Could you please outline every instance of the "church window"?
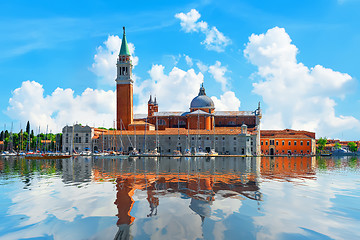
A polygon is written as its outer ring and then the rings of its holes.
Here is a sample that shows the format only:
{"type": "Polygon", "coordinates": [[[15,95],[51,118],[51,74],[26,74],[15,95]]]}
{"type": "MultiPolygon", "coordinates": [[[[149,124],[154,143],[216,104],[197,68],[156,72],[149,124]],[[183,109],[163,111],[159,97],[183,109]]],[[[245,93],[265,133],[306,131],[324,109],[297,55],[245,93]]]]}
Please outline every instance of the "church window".
{"type": "Polygon", "coordinates": [[[158,119],[158,125],[166,125],[166,123],[164,119],[158,119]]]}

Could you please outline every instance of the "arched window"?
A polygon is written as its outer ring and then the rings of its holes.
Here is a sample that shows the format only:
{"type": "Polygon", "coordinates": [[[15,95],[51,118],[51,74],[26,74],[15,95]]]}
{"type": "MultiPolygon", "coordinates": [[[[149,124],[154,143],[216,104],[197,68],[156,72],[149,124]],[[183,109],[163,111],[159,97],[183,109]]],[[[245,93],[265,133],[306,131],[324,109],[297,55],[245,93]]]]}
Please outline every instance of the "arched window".
{"type": "Polygon", "coordinates": [[[158,119],[158,125],[166,125],[166,121],[163,119],[158,119]]]}
{"type": "Polygon", "coordinates": [[[182,120],[180,120],[179,123],[180,126],[186,126],[186,122],[182,120]]]}

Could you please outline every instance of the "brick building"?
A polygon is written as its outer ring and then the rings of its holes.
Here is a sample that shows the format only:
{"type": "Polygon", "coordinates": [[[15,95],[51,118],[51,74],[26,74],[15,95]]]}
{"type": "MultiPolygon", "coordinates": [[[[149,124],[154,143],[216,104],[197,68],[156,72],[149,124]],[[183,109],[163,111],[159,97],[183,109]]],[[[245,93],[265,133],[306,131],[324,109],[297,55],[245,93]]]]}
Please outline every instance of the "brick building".
{"type": "Polygon", "coordinates": [[[292,130],[290,129],[283,130],[262,130],[260,139],[261,149],[261,153],[265,155],[301,155],[316,154],[316,146],[315,133],[313,132],[292,130]]]}

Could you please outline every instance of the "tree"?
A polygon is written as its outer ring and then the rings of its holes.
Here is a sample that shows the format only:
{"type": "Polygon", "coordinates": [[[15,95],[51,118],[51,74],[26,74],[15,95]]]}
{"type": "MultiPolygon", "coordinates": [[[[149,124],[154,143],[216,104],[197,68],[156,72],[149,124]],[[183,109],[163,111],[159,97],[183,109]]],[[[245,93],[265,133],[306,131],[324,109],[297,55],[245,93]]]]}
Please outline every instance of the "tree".
{"type": "Polygon", "coordinates": [[[334,147],[336,150],[341,148],[341,147],[340,143],[336,142],[334,146],[334,147]]]}
{"type": "Polygon", "coordinates": [[[346,145],[348,146],[350,151],[352,152],[356,152],[357,151],[357,147],[356,143],[352,142],[350,142],[346,145]]]}
{"type": "Polygon", "coordinates": [[[325,138],[320,138],[317,143],[318,147],[319,150],[322,151],[324,150],[327,142],[326,136],[325,138]]]}
{"type": "Polygon", "coordinates": [[[28,120],[26,127],[26,131],[28,134],[29,136],[30,134],[30,124],[28,120]]]}
{"type": "Polygon", "coordinates": [[[4,131],[1,131],[0,136],[0,141],[3,141],[4,139],[4,131]]]}

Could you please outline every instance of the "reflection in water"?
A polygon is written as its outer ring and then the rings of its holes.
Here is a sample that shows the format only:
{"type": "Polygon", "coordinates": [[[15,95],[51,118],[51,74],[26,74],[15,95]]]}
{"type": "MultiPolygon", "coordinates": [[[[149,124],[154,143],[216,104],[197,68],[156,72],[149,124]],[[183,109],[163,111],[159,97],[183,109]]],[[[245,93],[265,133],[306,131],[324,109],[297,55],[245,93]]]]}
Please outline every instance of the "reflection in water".
{"type": "MultiPolygon", "coordinates": [[[[109,184],[113,185],[112,202],[117,209],[116,218],[116,231],[107,231],[116,239],[143,238],[171,238],[175,233],[179,233],[179,238],[237,238],[242,236],[246,238],[278,238],[280,233],[271,231],[271,236],[258,229],[276,229],[276,221],[268,221],[269,217],[275,220],[280,212],[275,212],[279,199],[272,201],[271,197],[283,191],[278,184],[285,183],[294,184],[300,180],[307,185],[307,191],[314,187],[311,182],[322,183],[318,179],[324,171],[353,170],[358,171],[360,163],[357,157],[329,158],[301,157],[277,158],[131,158],[124,160],[114,159],[86,158],[81,157],[59,160],[26,160],[22,158],[0,158],[0,185],[10,185],[15,181],[19,179],[24,190],[31,190],[39,185],[39,178],[52,179],[59,178],[65,186],[83,188],[109,184]],[[166,220],[173,211],[178,212],[174,220],[166,220]],[[242,201],[247,201],[246,205],[242,205],[242,201]],[[226,218],[230,220],[218,222],[226,218]]],[[[102,196],[92,192],[87,193],[101,203],[102,196]]],[[[98,233],[94,233],[81,238],[93,238],[98,233]]],[[[0,237],[6,236],[6,230],[0,230],[0,237]]],[[[51,215],[51,209],[44,210],[44,214],[51,215]]],[[[73,223],[79,222],[75,216],[71,216],[73,223]]],[[[103,216],[103,213],[94,214],[88,216],[103,216]]],[[[307,198],[309,208],[312,198],[307,198]]],[[[356,192],[352,194],[359,197],[360,193],[356,192]]],[[[288,229],[277,230],[285,233],[288,229]]],[[[15,204],[24,204],[20,200],[15,204]]],[[[82,202],[87,205],[89,200],[82,202]]],[[[285,199],[281,204],[287,204],[285,199]]],[[[80,209],[75,204],[74,209],[80,209]]],[[[68,214],[77,211],[71,210],[68,214]]],[[[49,189],[53,192],[59,190],[49,189]]],[[[285,222],[290,223],[291,218],[285,222]]],[[[296,207],[292,211],[297,212],[296,207]]],[[[329,212],[329,208],[323,210],[329,212]]]]}
{"type": "Polygon", "coordinates": [[[172,195],[175,193],[179,193],[191,199],[189,208],[200,216],[202,222],[211,215],[211,210],[210,206],[215,199],[215,194],[225,198],[236,197],[240,195],[256,200],[261,200],[256,180],[259,173],[258,163],[259,159],[243,158],[239,159],[231,158],[220,159],[210,158],[206,159],[198,158],[141,158],[139,159],[120,160],[98,159],[94,159],[93,174],[94,181],[103,181],[116,179],[116,185],[117,195],[115,203],[118,209],[118,223],[119,230],[115,237],[118,239],[126,239],[129,235],[129,227],[135,220],[131,213],[134,202],[133,197],[135,190],[146,191],[149,208],[149,213],[145,216],[150,217],[157,215],[157,209],[160,204],[159,200],[160,196],[172,195]]]}

